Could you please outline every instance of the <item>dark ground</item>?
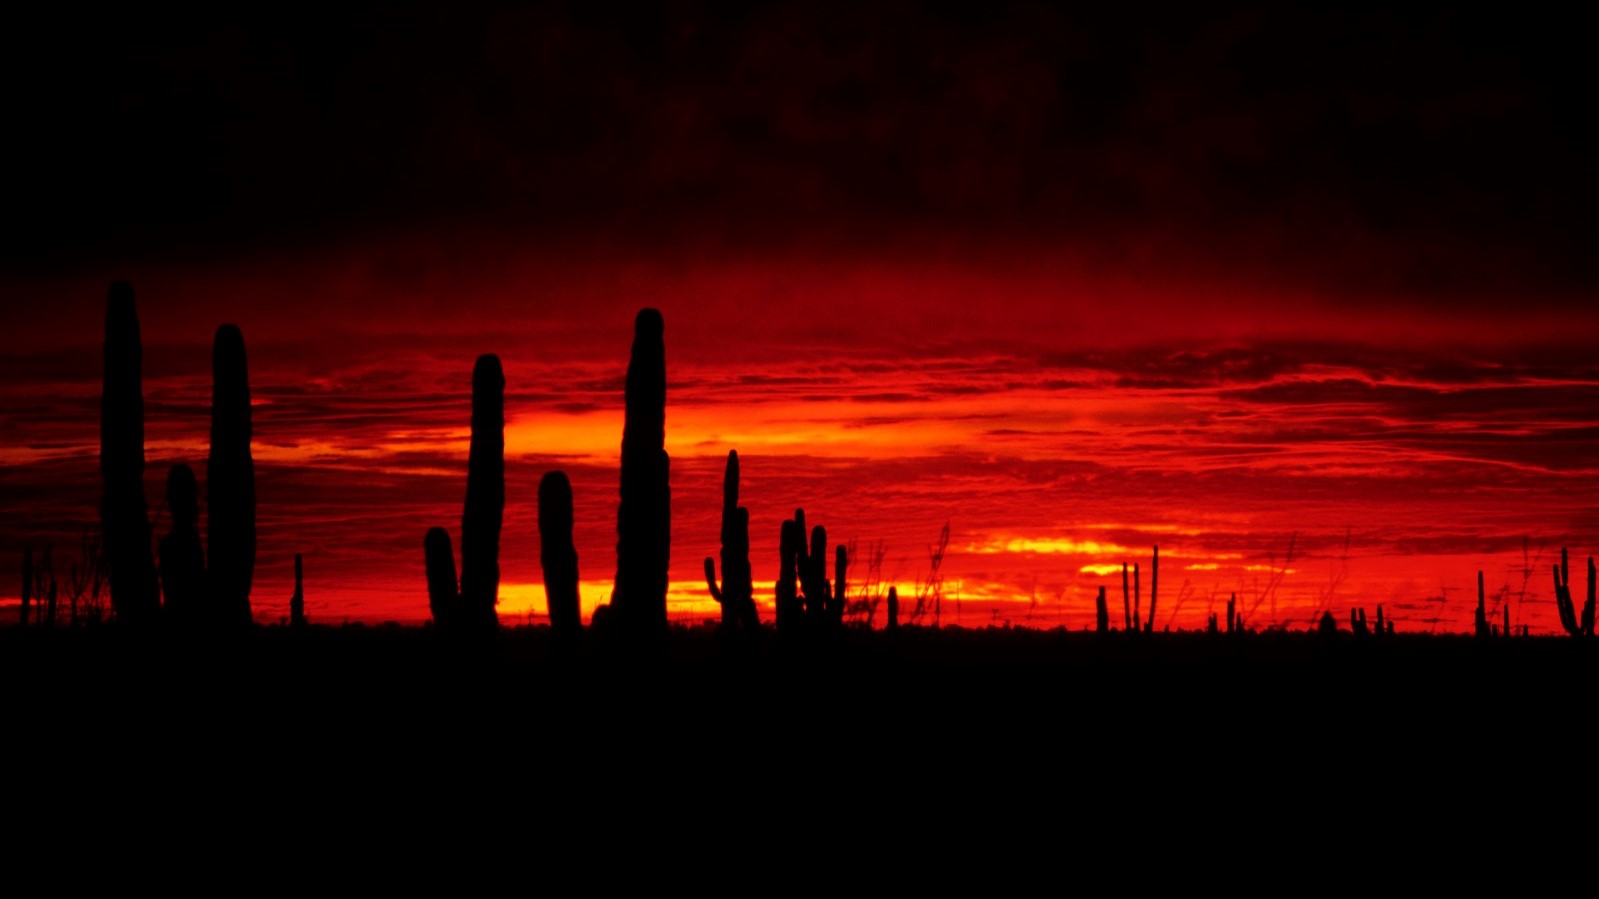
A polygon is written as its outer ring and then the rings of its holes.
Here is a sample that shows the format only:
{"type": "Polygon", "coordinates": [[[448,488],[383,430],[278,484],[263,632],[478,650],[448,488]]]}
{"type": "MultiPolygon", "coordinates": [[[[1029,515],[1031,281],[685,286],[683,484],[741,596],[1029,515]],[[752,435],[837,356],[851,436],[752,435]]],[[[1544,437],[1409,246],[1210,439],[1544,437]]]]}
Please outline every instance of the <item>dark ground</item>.
{"type": "MultiPolygon", "coordinates": [[[[785,855],[950,861],[1060,853],[1061,864],[1092,862],[1101,848],[1168,867],[1187,857],[1205,864],[1240,853],[1305,853],[1306,864],[1461,834],[1496,840],[1544,826],[1590,783],[1593,685],[1599,656],[1590,642],[1545,637],[1482,642],[1460,636],[1128,635],[993,630],[850,633],[820,644],[785,645],[771,633],[734,645],[707,630],[679,631],[655,647],[592,646],[559,652],[546,629],[506,628],[487,641],[444,641],[433,630],[355,626],[200,635],[0,629],[0,674],[12,695],[0,760],[17,775],[8,805],[70,828],[91,812],[101,828],[140,827],[153,808],[182,820],[188,839],[250,839],[321,848],[382,835],[487,845],[503,840],[584,853],[641,839],[661,852],[731,853],[747,864],[785,855]]],[[[1592,831],[1581,817],[1572,838],[1592,831]]]]}

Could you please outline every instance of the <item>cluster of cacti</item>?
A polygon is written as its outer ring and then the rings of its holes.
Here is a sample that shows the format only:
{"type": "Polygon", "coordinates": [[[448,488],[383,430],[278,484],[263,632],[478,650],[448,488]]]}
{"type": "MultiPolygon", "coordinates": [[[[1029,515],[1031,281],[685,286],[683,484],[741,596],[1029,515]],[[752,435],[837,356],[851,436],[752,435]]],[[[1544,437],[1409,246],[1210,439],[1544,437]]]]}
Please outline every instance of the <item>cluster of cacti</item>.
{"type": "Polygon", "coordinates": [[[169,533],[161,539],[159,548],[161,589],[164,595],[164,611],[169,620],[187,625],[196,624],[211,618],[214,610],[208,603],[206,562],[198,529],[199,501],[199,486],[192,469],[187,464],[177,464],[169,470],[166,487],[168,511],[171,523],[169,533]]]}
{"type": "Polygon", "coordinates": [[[729,631],[751,631],[759,627],[759,619],[753,597],[752,569],[749,558],[749,518],[747,509],[738,505],[740,474],[739,460],[736,450],[729,452],[724,475],[721,526],[721,565],[723,577],[721,587],[717,584],[715,559],[706,556],[703,567],[711,596],[721,605],[723,629],[729,631]]]}
{"type": "Polygon", "coordinates": [[[663,318],[658,310],[644,308],[637,316],[625,387],[625,416],[621,455],[621,478],[618,517],[617,572],[608,616],[620,630],[634,634],[663,633],[667,625],[666,604],[669,568],[670,530],[669,458],[664,448],[666,386],[663,318]]]}
{"type": "MultiPolygon", "coordinates": [[[[1236,593],[1232,593],[1227,603],[1225,629],[1228,634],[1242,632],[1242,627],[1241,617],[1236,614],[1236,593]]],[[[1207,631],[1212,634],[1217,634],[1221,632],[1221,625],[1215,613],[1211,613],[1208,618],[1207,631]]]]}
{"type": "MultiPolygon", "coordinates": [[[[1153,632],[1158,588],[1159,549],[1155,546],[1152,572],[1151,597],[1147,621],[1141,617],[1141,602],[1140,569],[1136,563],[1131,566],[1131,579],[1129,587],[1129,565],[1123,562],[1122,579],[1124,615],[1124,629],[1133,632],[1153,632]]],[[[1096,629],[1109,630],[1108,609],[1104,616],[1104,624],[1100,624],[1098,605],[1096,603],[1096,629]]]]}
{"type": "Polygon", "coordinates": [[[1586,600],[1579,619],[1570,591],[1569,559],[1567,549],[1562,547],[1560,564],[1554,567],[1554,582],[1558,614],[1565,632],[1575,637],[1594,636],[1596,594],[1596,572],[1594,558],[1588,558],[1586,600]]]}
{"type": "Polygon", "coordinates": [[[1371,632],[1368,623],[1367,617],[1363,608],[1352,608],[1350,611],[1351,632],[1357,636],[1369,636],[1371,632]]]}
{"type": "Polygon", "coordinates": [[[579,593],[578,559],[573,540],[574,515],[572,490],[568,477],[562,471],[551,471],[541,479],[538,494],[538,522],[541,544],[540,556],[551,628],[557,634],[569,639],[581,633],[581,617],[579,593]]]}
{"type": "Polygon", "coordinates": [[[143,482],[144,467],[144,413],[142,391],[142,345],[132,286],[120,280],[109,289],[105,325],[100,460],[103,490],[100,510],[104,550],[108,566],[112,605],[118,620],[126,624],[142,624],[153,620],[159,611],[160,603],[143,482]]]}
{"type": "MultiPolygon", "coordinates": [[[[780,631],[801,626],[833,628],[841,627],[847,602],[845,580],[848,564],[848,550],[840,544],[835,551],[835,586],[826,578],[827,538],[825,527],[818,525],[811,529],[807,548],[805,511],[797,508],[794,518],[783,522],[780,535],[780,572],[777,581],[777,626],[780,631]]],[[[897,627],[898,599],[891,589],[891,625],[897,627]]]]}
{"type": "Polygon", "coordinates": [[[504,377],[498,357],[487,353],[477,358],[474,369],[467,489],[462,518],[461,574],[458,587],[453,550],[448,532],[438,526],[429,530],[424,542],[430,605],[436,626],[479,632],[496,628],[498,622],[496,610],[499,577],[498,552],[504,505],[504,377]]]}
{"type": "Polygon", "coordinates": [[[209,554],[208,577],[217,619],[224,623],[248,624],[251,620],[250,594],[256,555],[256,502],[253,459],[251,453],[252,426],[250,393],[244,342],[239,328],[227,323],[216,331],[213,355],[213,395],[210,452],[207,471],[207,547],[209,554]]]}

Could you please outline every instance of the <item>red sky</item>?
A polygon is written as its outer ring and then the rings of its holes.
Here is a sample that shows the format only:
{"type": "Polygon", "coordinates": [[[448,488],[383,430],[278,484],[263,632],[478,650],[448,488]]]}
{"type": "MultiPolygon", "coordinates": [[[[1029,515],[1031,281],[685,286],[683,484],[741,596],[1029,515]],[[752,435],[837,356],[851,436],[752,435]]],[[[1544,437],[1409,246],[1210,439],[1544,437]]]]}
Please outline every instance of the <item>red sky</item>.
{"type": "MultiPolygon", "coordinates": [[[[1478,568],[1516,626],[1555,630],[1548,566],[1564,545],[1584,558],[1599,527],[1599,313],[1593,303],[1593,129],[1574,105],[1558,29],[1442,12],[1402,17],[1240,10],[1141,21],[1104,12],[1087,21],[1025,5],[946,12],[868,4],[831,18],[785,3],[736,14],[707,7],[640,22],[557,5],[532,18],[490,10],[457,19],[405,4],[322,32],[249,17],[169,31],[147,23],[92,34],[53,86],[22,98],[30,138],[6,150],[8,168],[37,173],[17,191],[1,270],[0,559],[53,542],[61,569],[95,518],[99,344],[105,289],[113,277],[133,280],[143,324],[149,497],[157,510],[166,467],[187,460],[205,478],[210,336],[222,321],[241,325],[249,349],[261,531],[253,605],[262,622],[286,615],[294,552],[306,554],[308,612],[316,621],[424,619],[423,533],[439,524],[459,538],[473,359],[495,351],[507,372],[507,505],[502,547],[502,621],[542,615],[534,498],[541,473],[561,467],[573,482],[585,612],[607,592],[614,562],[622,386],[634,312],[651,305],[665,314],[673,501],[673,617],[714,616],[698,567],[717,547],[721,465],[729,448],[741,452],[758,597],[768,618],[780,520],[800,506],[836,540],[884,548],[880,575],[909,598],[947,521],[944,621],[1090,626],[1097,586],[1119,590],[1119,566],[1162,546],[1160,626],[1197,627],[1235,590],[1254,624],[1308,625],[1318,610],[1382,606],[1402,630],[1469,630],[1478,568]]],[[[37,23],[41,56],[61,23],[37,23]]]]}

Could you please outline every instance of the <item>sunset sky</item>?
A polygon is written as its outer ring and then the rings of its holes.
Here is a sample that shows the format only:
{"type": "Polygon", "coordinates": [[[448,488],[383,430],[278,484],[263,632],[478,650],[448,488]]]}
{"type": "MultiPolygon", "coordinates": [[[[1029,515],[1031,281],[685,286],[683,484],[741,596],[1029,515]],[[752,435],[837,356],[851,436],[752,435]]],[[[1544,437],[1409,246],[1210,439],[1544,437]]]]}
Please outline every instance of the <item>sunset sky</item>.
{"type": "Polygon", "coordinates": [[[377,4],[301,19],[271,6],[209,15],[22,19],[0,66],[8,97],[0,311],[0,554],[19,583],[23,547],[53,545],[59,575],[96,519],[100,351],[107,285],[133,281],[144,336],[148,495],[159,536],[166,469],[184,460],[205,480],[212,333],[224,321],[241,326],[250,356],[260,533],[253,603],[257,622],[286,617],[296,551],[305,555],[307,612],[314,621],[426,619],[422,535],[441,524],[459,541],[473,360],[494,351],[505,365],[508,500],[501,543],[501,622],[543,619],[535,499],[541,474],[558,467],[572,478],[585,618],[613,579],[623,379],[636,310],[663,311],[668,371],[667,448],[672,458],[672,618],[714,617],[699,565],[718,550],[721,472],[728,449],[740,451],[760,611],[770,621],[780,521],[798,507],[864,556],[881,543],[880,581],[897,584],[908,609],[946,521],[943,622],[1090,627],[1101,584],[1120,619],[1120,563],[1142,563],[1161,546],[1160,627],[1197,628],[1235,592],[1254,626],[1308,627],[1319,611],[1382,606],[1402,630],[1470,630],[1477,570],[1485,570],[1491,609],[1540,634],[1558,630],[1548,568],[1566,545],[1578,560],[1599,549],[1599,166],[1584,32],[1544,16],[1144,7],[1087,13],[1040,4],[669,4],[643,18],[629,6],[574,2],[518,12],[489,5],[377,4]]]}

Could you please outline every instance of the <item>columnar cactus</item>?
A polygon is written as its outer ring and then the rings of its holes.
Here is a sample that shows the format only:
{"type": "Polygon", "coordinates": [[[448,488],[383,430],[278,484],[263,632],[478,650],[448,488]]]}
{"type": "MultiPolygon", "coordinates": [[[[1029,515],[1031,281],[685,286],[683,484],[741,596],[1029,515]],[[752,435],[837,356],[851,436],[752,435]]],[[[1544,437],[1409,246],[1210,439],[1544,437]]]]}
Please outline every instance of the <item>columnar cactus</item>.
{"type": "Polygon", "coordinates": [[[164,598],[164,613],[169,620],[186,625],[215,621],[215,608],[209,603],[205,558],[198,529],[199,501],[199,486],[193,470],[188,465],[179,463],[169,470],[166,488],[168,509],[172,528],[159,544],[160,582],[164,598]]]}
{"type": "Polygon", "coordinates": [[[445,528],[434,527],[427,532],[424,542],[425,557],[430,609],[435,625],[441,628],[453,627],[458,598],[455,564],[451,539],[445,528]]]}
{"type": "Polygon", "coordinates": [[[1561,622],[1567,633],[1575,637],[1594,636],[1596,581],[1595,562],[1591,556],[1588,561],[1588,578],[1586,600],[1579,621],[1570,591],[1569,560],[1567,549],[1562,548],[1561,561],[1554,569],[1555,586],[1557,607],[1561,622]]]}
{"type": "Polygon", "coordinates": [[[307,623],[304,606],[303,577],[303,569],[302,554],[295,553],[295,588],[290,600],[290,623],[292,627],[301,628],[305,627],[307,623]]]}
{"type": "Polygon", "coordinates": [[[1109,631],[1109,617],[1105,587],[1100,585],[1096,599],[1096,632],[1105,633],[1109,631]]]}
{"type": "MultiPolygon", "coordinates": [[[[1227,632],[1232,633],[1241,629],[1241,625],[1236,614],[1236,592],[1231,594],[1227,604],[1227,632]]],[[[1379,605],[1379,631],[1381,622],[1381,609],[1379,605]]]]}
{"type": "Polygon", "coordinates": [[[887,597],[887,610],[888,608],[887,630],[894,631],[899,628],[899,604],[896,587],[890,586],[887,597]]]}
{"type": "MultiPolygon", "coordinates": [[[[826,577],[826,559],[827,537],[825,527],[818,525],[810,530],[811,537],[809,553],[801,556],[799,560],[801,585],[804,596],[804,607],[808,618],[814,622],[823,622],[826,618],[826,606],[831,597],[831,589],[826,577]]],[[[804,519],[803,510],[796,510],[796,520],[802,533],[804,529],[804,519]]]]}
{"type": "Polygon", "coordinates": [[[1124,630],[1131,630],[1133,626],[1129,582],[1129,571],[1127,563],[1123,562],[1122,576],[1124,615],[1124,630]]]}
{"type": "Polygon", "coordinates": [[[643,309],[637,315],[625,391],[626,409],[622,444],[620,499],[618,515],[617,573],[612,600],[615,621],[621,629],[635,633],[664,632],[667,624],[666,606],[669,566],[670,530],[669,458],[664,449],[666,385],[662,315],[655,309],[643,309]]]}
{"type": "Polygon", "coordinates": [[[847,548],[842,543],[835,548],[835,576],[833,586],[833,597],[827,604],[827,619],[832,626],[841,626],[847,605],[846,579],[848,564],[847,548]]]}
{"type": "Polygon", "coordinates": [[[803,608],[799,596],[797,575],[800,556],[804,553],[804,539],[802,525],[797,521],[790,519],[782,522],[780,534],[780,570],[776,582],[776,619],[779,632],[789,632],[801,626],[803,621],[803,608]]]}
{"type": "Polygon", "coordinates": [[[101,525],[114,614],[124,624],[141,624],[153,620],[160,610],[159,592],[151,546],[151,530],[143,484],[144,466],[144,412],[142,394],[142,347],[132,288],[126,281],[111,284],[106,310],[101,425],[100,467],[102,476],[101,525]]]}
{"type": "Polygon", "coordinates": [[[722,627],[727,630],[753,630],[760,624],[753,598],[752,570],[749,559],[749,532],[748,509],[738,505],[740,472],[737,450],[729,452],[724,475],[721,527],[721,562],[724,583],[718,588],[714,558],[706,557],[704,563],[707,585],[712,596],[722,607],[722,627]]]}
{"type": "Polygon", "coordinates": [[[578,558],[573,540],[574,515],[572,489],[567,475],[559,470],[545,473],[541,480],[538,495],[538,522],[541,544],[540,556],[551,628],[558,635],[568,639],[581,633],[581,617],[579,593],[578,558]]]}
{"type": "Polygon", "coordinates": [[[251,623],[250,595],[256,555],[256,496],[251,444],[252,436],[251,403],[245,347],[239,328],[225,323],[216,332],[213,350],[213,392],[210,451],[207,474],[209,582],[216,620],[229,625],[251,623]]]}
{"type": "Polygon", "coordinates": [[[504,471],[504,378],[499,357],[486,353],[477,359],[474,367],[470,442],[466,496],[461,527],[461,584],[455,625],[476,630],[491,630],[497,626],[496,604],[499,579],[498,555],[505,500],[504,471]]]}
{"type": "Polygon", "coordinates": [[[1483,572],[1479,570],[1477,578],[1478,600],[1474,616],[1475,636],[1479,638],[1487,638],[1492,636],[1491,627],[1488,621],[1486,608],[1484,578],[1483,572]]]}
{"type": "Polygon", "coordinates": [[[1145,624],[1145,632],[1153,632],[1155,625],[1156,608],[1158,588],[1159,556],[1158,545],[1153,550],[1151,589],[1151,601],[1148,618],[1145,624]]]}

